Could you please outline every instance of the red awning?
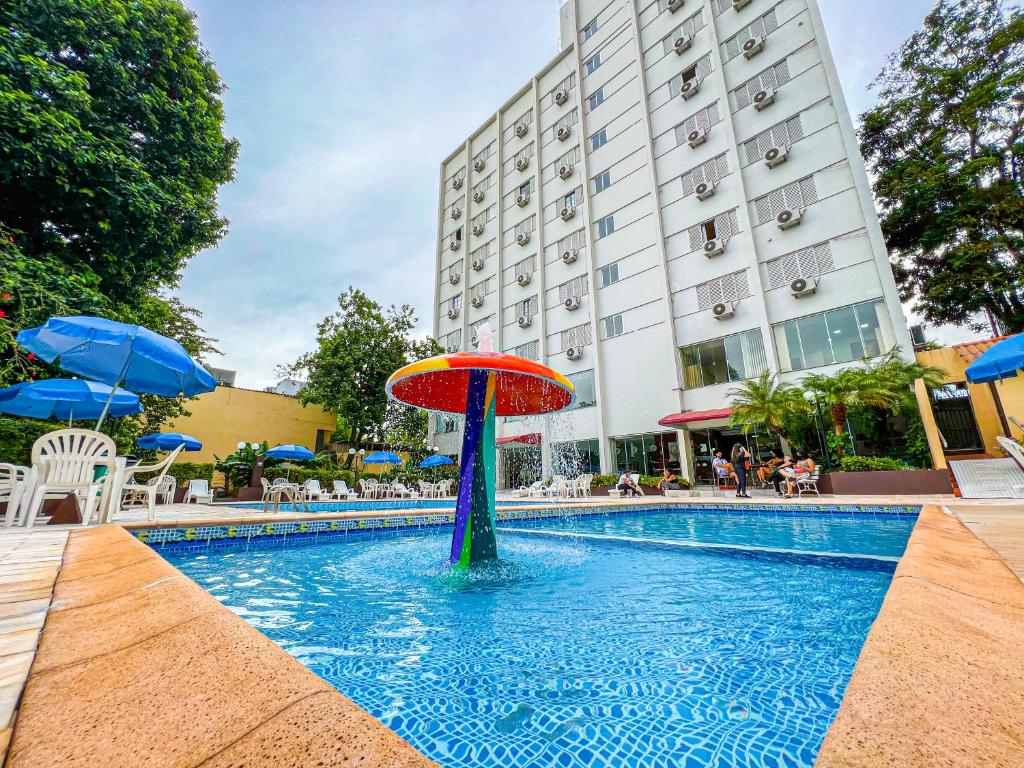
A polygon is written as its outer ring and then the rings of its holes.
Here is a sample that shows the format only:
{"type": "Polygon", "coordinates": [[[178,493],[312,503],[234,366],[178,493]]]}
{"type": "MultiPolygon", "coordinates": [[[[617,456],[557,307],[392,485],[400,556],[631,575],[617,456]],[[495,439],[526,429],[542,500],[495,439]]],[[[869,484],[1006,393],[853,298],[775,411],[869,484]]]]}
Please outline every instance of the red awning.
{"type": "Polygon", "coordinates": [[[535,446],[539,446],[542,442],[542,438],[540,433],[529,433],[523,435],[504,437],[496,439],[495,444],[499,446],[514,444],[535,446]]]}
{"type": "Polygon", "coordinates": [[[707,410],[683,412],[669,415],[658,421],[661,426],[674,426],[683,424],[716,420],[726,419],[731,416],[731,408],[720,408],[707,410]]]}

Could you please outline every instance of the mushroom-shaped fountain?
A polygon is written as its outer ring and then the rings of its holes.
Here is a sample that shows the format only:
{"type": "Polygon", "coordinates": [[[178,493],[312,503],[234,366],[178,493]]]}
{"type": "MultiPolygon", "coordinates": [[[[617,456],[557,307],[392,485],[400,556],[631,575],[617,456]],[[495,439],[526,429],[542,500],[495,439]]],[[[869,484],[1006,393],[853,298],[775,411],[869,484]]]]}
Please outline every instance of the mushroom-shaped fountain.
{"type": "Polygon", "coordinates": [[[465,420],[455,521],[451,550],[450,564],[463,565],[497,557],[494,527],[496,470],[495,461],[495,421],[497,416],[537,415],[561,410],[572,403],[575,397],[574,387],[563,375],[544,365],[513,355],[493,351],[492,330],[486,324],[477,330],[478,351],[440,355],[409,364],[392,374],[386,385],[388,395],[399,402],[429,410],[465,414],[465,420]]]}

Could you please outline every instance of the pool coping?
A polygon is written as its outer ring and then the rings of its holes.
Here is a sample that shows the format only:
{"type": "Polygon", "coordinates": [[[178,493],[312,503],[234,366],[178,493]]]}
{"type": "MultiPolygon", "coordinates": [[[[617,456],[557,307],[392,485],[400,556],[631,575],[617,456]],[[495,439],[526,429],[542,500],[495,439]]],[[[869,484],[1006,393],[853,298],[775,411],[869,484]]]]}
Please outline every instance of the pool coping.
{"type": "Polygon", "coordinates": [[[925,767],[1024,766],[1024,584],[998,556],[945,507],[925,504],[922,509],[879,612],[865,642],[840,707],[816,760],[816,768],[874,768],[878,766],[925,767]]]}

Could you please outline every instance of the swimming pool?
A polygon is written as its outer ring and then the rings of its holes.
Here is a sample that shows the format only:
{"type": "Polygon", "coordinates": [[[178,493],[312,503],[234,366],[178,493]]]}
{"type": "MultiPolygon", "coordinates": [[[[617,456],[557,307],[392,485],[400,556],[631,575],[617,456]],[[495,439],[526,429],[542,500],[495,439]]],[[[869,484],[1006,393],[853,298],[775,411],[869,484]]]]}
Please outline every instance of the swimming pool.
{"type": "Polygon", "coordinates": [[[505,524],[515,527],[571,532],[586,536],[626,537],[631,540],[696,542],[808,551],[895,557],[901,556],[917,516],[913,514],[842,512],[825,513],[805,512],[791,507],[759,512],[736,511],[724,506],[713,508],[690,508],[683,514],[677,511],[660,510],[567,516],[537,521],[517,521],[505,524]]]}
{"type": "MultiPolygon", "coordinates": [[[[416,499],[388,499],[366,500],[360,499],[353,502],[348,502],[335,500],[323,502],[306,502],[311,512],[382,511],[404,509],[455,509],[455,499],[416,499]]],[[[553,503],[548,499],[530,500],[498,500],[496,504],[498,508],[524,505],[553,503]]],[[[263,502],[241,502],[225,505],[233,508],[252,509],[263,509],[263,502]]],[[[301,508],[297,510],[290,504],[280,504],[280,511],[306,511],[301,508]]]]}
{"type": "MultiPolygon", "coordinates": [[[[890,582],[893,562],[792,555],[636,545],[626,536],[612,540],[549,536],[542,532],[499,531],[500,563],[460,575],[443,566],[451,531],[443,527],[388,535],[366,534],[223,546],[196,551],[167,546],[160,550],[173,564],[424,753],[447,768],[515,766],[631,767],[663,766],[811,766],[840,701],[861,646],[890,582]]],[[[757,531],[759,515],[729,515],[735,525],[757,531]]],[[[836,519],[823,513],[817,536],[827,539],[836,519]]],[[[556,533],[569,523],[554,519],[542,524],[556,533]]],[[[865,521],[864,542],[875,535],[865,521]]],[[[615,516],[618,522],[632,524],[632,516],[615,516]]]]}

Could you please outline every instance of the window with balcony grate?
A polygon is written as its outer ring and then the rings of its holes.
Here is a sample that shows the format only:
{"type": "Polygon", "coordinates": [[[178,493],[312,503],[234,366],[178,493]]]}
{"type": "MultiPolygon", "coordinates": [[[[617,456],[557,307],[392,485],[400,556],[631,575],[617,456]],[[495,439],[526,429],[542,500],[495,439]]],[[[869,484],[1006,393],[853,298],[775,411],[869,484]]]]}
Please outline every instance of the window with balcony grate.
{"type": "Polygon", "coordinates": [[[736,109],[740,110],[750,105],[753,101],[755,94],[762,90],[770,90],[779,88],[791,79],[788,61],[784,60],[763,71],[733,91],[736,102],[736,109]]]}
{"type": "Polygon", "coordinates": [[[683,83],[692,80],[702,81],[712,70],[712,66],[710,54],[705,54],[692,65],[669,81],[669,88],[671,97],[675,97],[679,95],[681,91],[683,83]]]}
{"type": "Polygon", "coordinates": [[[803,131],[800,114],[798,114],[764,131],[743,143],[741,152],[745,166],[752,164],[764,159],[765,152],[775,147],[787,148],[803,137],[803,131]]]}
{"type": "Polygon", "coordinates": [[[568,299],[588,295],[589,291],[588,281],[585,275],[581,275],[566,282],[560,285],[558,289],[559,302],[563,302],[568,299]]]}
{"type": "Polygon", "coordinates": [[[739,232],[737,210],[733,209],[692,227],[687,230],[689,239],[690,250],[695,251],[703,248],[704,244],[710,240],[718,239],[726,241],[739,232]]]}
{"type": "Polygon", "coordinates": [[[724,153],[703,163],[682,175],[681,180],[683,194],[684,198],[694,193],[696,186],[702,183],[714,183],[729,174],[727,155],[724,153]]]}
{"type": "Polygon", "coordinates": [[[538,339],[516,346],[513,353],[520,357],[530,360],[539,361],[540,357],[540,347],[538,339]]]}
{"type": "Polygon", "coordinates": [[[829,242],[825,242],[767,261],[765,265],[768,278],[769,288],[777,288],[789,285],[798,278],[809,278],[816,277],[831,271],[835,268],[829,242]]]}
{"type": "Polygon", "coordinates": [[[565,330],[560,333],[560,348],[562,352],[572,347],[582,347],[592,344],[592,331],[590,323],[584,323],[565,330]]]}
{"type": "Polygon", "coordinates": [[[782,210],[794,210],[807,207],[818,200],[815,182],[812,176],[808,176],[756,199],[753,202],[759,224],[763,224],[775,219],[782,210]]]}
{"type": "Polygon", "coordinates": [[[699,308],[703,310],[722,302],[726,303],[733,302],[750,296],[746,269],[737,272],[723,275],[696,286],[696,291],[699,308]]]}
{"type": "Polygon", "coordinates": [[[738,32],[722,44],[722,53],[723,63],[728,62],[742,53],[742,46],[748,40],[755,38],[764,38],[778,28],[778,23],[774,8],[738,32]]]}
{"type": "Polygon", "coordinates": [[[674,129],[677,146],[686,144],[690,133],[695,130],[705,130],[721,122],[719,103],[717,101],[687,118],[674,129]]]}
{"type": "Polygon", "coordinates": [[[536,270],[536,256],[531,256],[516,263],[514,267],[514,277],[517,278],[524,275],[532,275],[536,270]]]}
{"type": "Polygon", "coordinates": [[[693,36],[705,26],[705,21],[702,8],[686,19],[662,40],[663,53],[666,55],[674,52],[674,45],[676,40],[682,37],[693,36]]]}

